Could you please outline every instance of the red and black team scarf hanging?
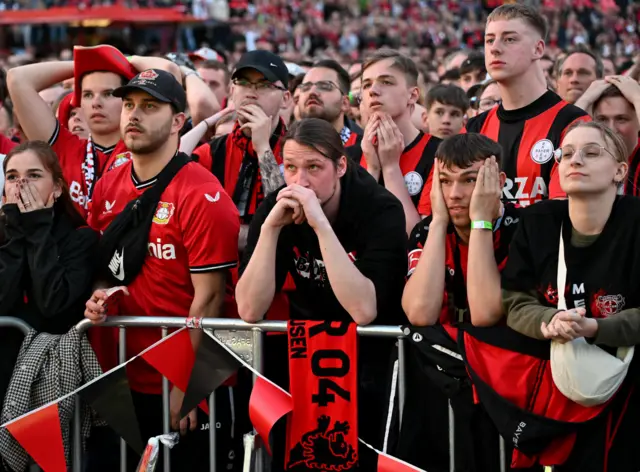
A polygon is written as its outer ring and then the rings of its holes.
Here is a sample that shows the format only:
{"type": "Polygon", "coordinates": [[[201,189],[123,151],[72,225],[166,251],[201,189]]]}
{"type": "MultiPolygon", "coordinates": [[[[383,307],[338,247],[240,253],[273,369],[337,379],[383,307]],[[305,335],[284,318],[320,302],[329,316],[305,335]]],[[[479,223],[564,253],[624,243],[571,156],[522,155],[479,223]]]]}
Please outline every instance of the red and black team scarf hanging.
{"type": "Polygon", "coordinates": [[[357,369],[358,365],[356,324],[350,322],[304,321],[291,320],[288,327],[290,383],[290,391],[294,407],[287,424],[286,470],[291,471],[303,471],[312,470],[334,472],[358,470],[358,446],[357,369]]]}

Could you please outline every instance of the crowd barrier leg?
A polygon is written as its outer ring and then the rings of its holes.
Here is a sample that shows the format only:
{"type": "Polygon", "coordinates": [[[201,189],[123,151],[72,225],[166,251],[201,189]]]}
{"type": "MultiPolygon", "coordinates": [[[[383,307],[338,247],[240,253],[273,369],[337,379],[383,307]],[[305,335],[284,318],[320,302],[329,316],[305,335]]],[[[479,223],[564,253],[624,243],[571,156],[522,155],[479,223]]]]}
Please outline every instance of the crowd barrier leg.
{"type": "MultiPolygon", "coordinates": [[[[120,326],[119,331],[119,364],[126,362],[126,328],[120,326]]],[[[120,472],[127,472],[127,444],[125,440],[121,438],[120,441],[120,472]]],[[[143,442],[146,438],[142,438],[143,442]]]]}
{"type": "Polygon", "coordinates": [[[209,431],[210,469],[209,467],[210,472],[216,472],[216,426],[215,403],[215,391],[210,394],[208,401],[209,411],[209,431]]]}
{"type": "Polygon", "coordinates": [[[405,384],[405,350],[404,337],[398,337],[398,390],[399,400],[398,398],[399,406],[399,429],[401,429],[405,402],[406,389],[405,384]]]}
{"type": "MultiPolygon", "coordinates": [[[[252,355],[253,359],[253,366],[256,371],[262,374],[264,370],[263,347],[263,332],[258,328],[252,328],[253,340],[253,351],[252,355]]],[[[268,472],[269,468],[266,467],[267,462],[266,457],[266,449],[260,445],[256,447],[256,455],[255,472],[268,472]]],[[[254,373],[253,378],[254,384],[257,380],[257,377],[254,373]]],[[[268,438],[264,439],[260,439],[268,441],[268,438]]]]}
{"type": "Polygon", "coordinates": [[[500,437],[500,441],[499,445],[500,449],[500,467],[501,472],[506,472],[506,456],[505,443],[504,439],[501,435],[500,437]]]}
{"type": "Polygon", "coordinates": [[[82,449],[81,412],[80,399],[79,395],[75,395],[74,413],[72,433],[73,433],[73,447],[72,472],[82,472],[82,449]]]}
{"type": "MultiPolygon", "coordinates": [[[[169,386],[169,380],[163,376],[162,381],[162,394],[163,416],[163,433],[168,435],[171,431],[170,418],[170,409],[169,386]]],[[[170,449],[167,447],[162,447],[163,452],[164,472],[170,472],[171,465],[170,460],[170,449]]],[[[164,326],[162,329],[162,338],[165,338],[168,334],[168,329],[164,326]]]]}
{"type": "Polygon", "coordinates": [[[449,399],[448,404],[448,412],[449,434],[449,440],[450,472],[456,472],[455,451],[455,418],[454,411],[452,407],[451,401],[449,399]]]}

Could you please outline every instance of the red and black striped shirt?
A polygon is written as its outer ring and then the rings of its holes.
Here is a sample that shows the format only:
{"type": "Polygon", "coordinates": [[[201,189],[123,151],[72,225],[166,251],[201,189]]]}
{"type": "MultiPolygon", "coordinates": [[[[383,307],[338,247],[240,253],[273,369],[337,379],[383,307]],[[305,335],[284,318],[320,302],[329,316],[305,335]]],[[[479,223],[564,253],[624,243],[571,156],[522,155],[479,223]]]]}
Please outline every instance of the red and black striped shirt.
{"type": "Polygon", "coordinates": [[[520,203],[525,206],[543,199],[556,197],[563,194],[560,188],[553,151],[559,147],[568,127],[576,121],[590,121],[588,114],[581,109],[564,101],[554,92],[548,91],[539,98],[525,107],[515,110],[506,110],[500,105],[469,120],[466,127],[467,131],[480,133],[501,144],[503,151],[502,167],[507,177],[503,193],[503,199],[520,203]]]}
{"type": "Polygon", "coordinates": [[[636,147],[633,151],[629,157],[628,162],[629,166],[628,175],[625,188],[625,195],[640,196],[640,140],[636,147]]]}

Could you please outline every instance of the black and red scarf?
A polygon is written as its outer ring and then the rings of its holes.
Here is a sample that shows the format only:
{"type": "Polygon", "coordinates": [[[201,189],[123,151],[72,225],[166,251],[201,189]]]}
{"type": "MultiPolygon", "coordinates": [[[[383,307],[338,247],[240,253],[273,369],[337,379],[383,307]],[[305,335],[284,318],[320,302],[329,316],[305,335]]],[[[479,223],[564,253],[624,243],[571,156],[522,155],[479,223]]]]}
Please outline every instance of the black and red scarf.
{"type": "MultiPolygon", "coordinates": [[[[240,123],[236,121],[231,136],[232,141],[234,145],[243,155],[237,182],[232,197],[237,206],[241,217],[251,213],[251,200],[254,188],[257,186],[257,191],[255,207],[256,209],[264,198],[264,193],[259,170],[259,162],[250,137],[246,136],[241,129],[240,123]]],[[[287,131],[284,123],[281,118],[270,139],[270,146],[273,153],[277,160],[281,162],[282,144],[282,139],[287,131]]]]}
{"type": "Polygon", "coordinates": [[[311,321],[290,320],[288,326],[290,383],[290,391],[294,409],[287,420],[286,471],[305,471],[312,470],[332,472],[355,471],[358,467],[358,419],[357,396],[358,342],[355,323],[348,322],[311,321]]]}

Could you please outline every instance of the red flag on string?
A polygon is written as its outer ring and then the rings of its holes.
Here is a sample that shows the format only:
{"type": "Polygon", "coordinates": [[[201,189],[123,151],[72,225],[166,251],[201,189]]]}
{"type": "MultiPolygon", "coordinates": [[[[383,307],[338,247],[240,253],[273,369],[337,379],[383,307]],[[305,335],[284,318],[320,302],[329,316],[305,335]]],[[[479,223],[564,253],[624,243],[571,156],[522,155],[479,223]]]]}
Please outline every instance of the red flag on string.
{"type": "Polygon", "coordinates": [[[426,471],[387,454],[376,449],[360,439],[360,444],[365,447],[360,447],[360,465],[361,469],[379,472],[426,472],[426,471]]]}
{"type": "Polygon", "coordinates": [[[57,402],[45,408],[33,412],[7,425],[6,428],[43,470],[47,472],[66,472],[67,468],[57,402]]]}
{"type": "Polygon", "coordinates": [[[271,449],[269,441],[271,430],[278,420],[292,411],[293,406],[292,399],[289,393],[283,390],[262,376],[258,376],[252,391],[249,404],[249,413],[251,421],[256,430],[261,437],[269,454],[271,455],[271,449]]]}

